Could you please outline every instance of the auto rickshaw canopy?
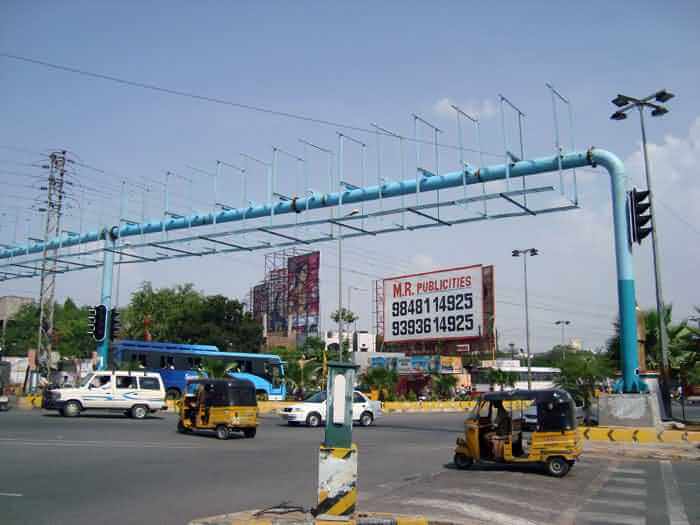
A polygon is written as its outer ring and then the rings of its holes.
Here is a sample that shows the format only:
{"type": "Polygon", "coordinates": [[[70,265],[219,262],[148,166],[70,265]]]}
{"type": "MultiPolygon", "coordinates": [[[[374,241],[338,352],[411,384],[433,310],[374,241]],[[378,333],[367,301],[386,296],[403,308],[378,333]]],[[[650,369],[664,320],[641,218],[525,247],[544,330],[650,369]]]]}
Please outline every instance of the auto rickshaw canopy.
{"type": "Polygon", "coordinates": [[[483,395],[481,399],[495,406],[504,406],[504,402],[511,402],[511,411],[513,407],[512,402],[528,401],[537,406],[537,430],[546,432],[576,429],[577,425],[574,400],[568,392],[562,389],[530,390],[518,389],[509,391],[491,392],[483,395]]]}
{"type": "Polygon", "coordinates": [[[251,381],[243,379],[234,378],[218,379],[201,378],[187,381],[187,392],[192,392],[192,385],[197,385],[195,388],[203,387],[207,405],[213,407],[240,406],[257,406],[257,401],[255,387],[251,381]]]}

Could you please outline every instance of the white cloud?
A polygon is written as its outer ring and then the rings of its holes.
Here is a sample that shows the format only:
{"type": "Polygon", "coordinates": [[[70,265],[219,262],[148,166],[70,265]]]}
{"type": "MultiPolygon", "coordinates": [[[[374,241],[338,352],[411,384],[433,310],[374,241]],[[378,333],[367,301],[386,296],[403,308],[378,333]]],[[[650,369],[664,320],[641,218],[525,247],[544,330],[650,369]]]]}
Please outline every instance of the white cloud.
{"type": "Polygon", "coordinates": [[[443,97],[434,104],[433,109],[436,114],[442,117],[451,118],[455,117],[455,110],[450,106],[455,105],[463,111],[473,117],[481,119],[486,119],[494,116],[497,111],[497,106],[495,102],[490,99],[461,101],[456,101],[447,97],[443,97]]]}
{"type": "MultiPolygon", "coordinates": [[[[688,137],[681,138],[671,135],[665,136],[661,144],[648,143],[648,147],[652,184],[655,196],[661,207],[671,208],[689,222],[697,225],[700,221],[700,165],[700,116],[690,126],[688,137]]],[[[625,164],[632,183],[639,188],[646,188],[642,155],[641,150],[627,158],[625,164]]],[[[657,205],[657,212],[662,212],[657,205]]]]}
{"type": "Polygon", "coordinates": [[[421,272],[433,270],[437,268],[438,266],[433,257],[430,255],[422,253],[417,253],[411,257],[411,265],[413,269],[417,272],[421,272]]]}

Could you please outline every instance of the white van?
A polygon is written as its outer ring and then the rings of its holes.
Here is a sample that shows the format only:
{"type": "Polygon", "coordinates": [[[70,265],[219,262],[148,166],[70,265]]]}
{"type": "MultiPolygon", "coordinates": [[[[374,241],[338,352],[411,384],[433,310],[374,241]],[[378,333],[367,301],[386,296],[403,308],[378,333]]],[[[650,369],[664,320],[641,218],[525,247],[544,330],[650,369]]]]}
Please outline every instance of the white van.
{"type": "Polygon", "coordinates": [[[50,390],[44,398],[44,408],[58,410],[63,416],[72,417],[79,415],[82,411],[95,409],[100,410],[120,411],[135,419],[143,419],[150,413],[167,409],[164,386],[161,376],[157,373],[131,371],[99,371],[86,376],[77,387],[60,388],[50,390]]]}

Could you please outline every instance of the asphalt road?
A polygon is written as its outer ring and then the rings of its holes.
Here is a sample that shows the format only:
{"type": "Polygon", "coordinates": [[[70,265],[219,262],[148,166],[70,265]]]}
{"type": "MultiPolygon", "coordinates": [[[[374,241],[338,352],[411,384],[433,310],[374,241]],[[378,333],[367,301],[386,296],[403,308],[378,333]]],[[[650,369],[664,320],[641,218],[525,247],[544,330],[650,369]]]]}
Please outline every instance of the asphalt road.
{"type": "MultiPolygon", "coordinates": [[[[317,450],[322,438],[322,429],[290,428],[271,415],[263,418],[256,438],[221,441],[206,435],[181,435],[175,432],[176,419],[172,414],[137,422],[120,416],[83,416],[71,420],[48,413],[13,411],[0,414],[0,524],[15,524],[183,524],[193,518],[268,506],[287,501],[309,507],[315,502],[315,475],[317,450]]],[[[454,470],[450,464],[455,439],[463,427],[462,414],[400,414],[383,417],[374,427],[355,429],[354,437],[359,449],[359,509],[419,512],[461,521],[521,524],[544,523],[700,523],[700,464],[585,457],[564,480],[555,480],[534,469],[483,468],[465,472],[454,470]],[[686,517],[686,521],[669,521],[668,509],[686,517]]]]}

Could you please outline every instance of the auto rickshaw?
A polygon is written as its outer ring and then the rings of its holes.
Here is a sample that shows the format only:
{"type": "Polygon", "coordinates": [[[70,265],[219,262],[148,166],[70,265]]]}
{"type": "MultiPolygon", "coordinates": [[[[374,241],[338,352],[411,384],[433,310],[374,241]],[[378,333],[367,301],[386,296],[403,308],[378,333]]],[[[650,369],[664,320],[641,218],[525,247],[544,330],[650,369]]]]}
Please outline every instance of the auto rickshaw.
{"type": "Polygon", "coordinates": [[[582,441],[578,433],[574,401],[568,392],[558,389],[543,390],[518,390],[487,393],[479,398],[476,405],[465,421],[465,437],[458,437],[454,458],[455,467],[466,470],[476,462],[487,461],[501,463],[536,463],[544,465],[548,474],[557,477],[565,477],[582,452],[582,441]],[[532,405],[536,406],[537,412],[536,422],[527,423],[524,412],[532,405]]]}
{"type": "Polygon", "coordinates": [[[251,381],[233,378],[221,379],[200,378],[188,381],[182,398],[178,403],[180,417],[178,423],[177,428],[180,433],[186,433],[197,430],[214,430],[218,439],[228,439],[232,431],[242,431],[245,438],[255,438],[257,426],[257,403],[255,387],[251,381]]]}

